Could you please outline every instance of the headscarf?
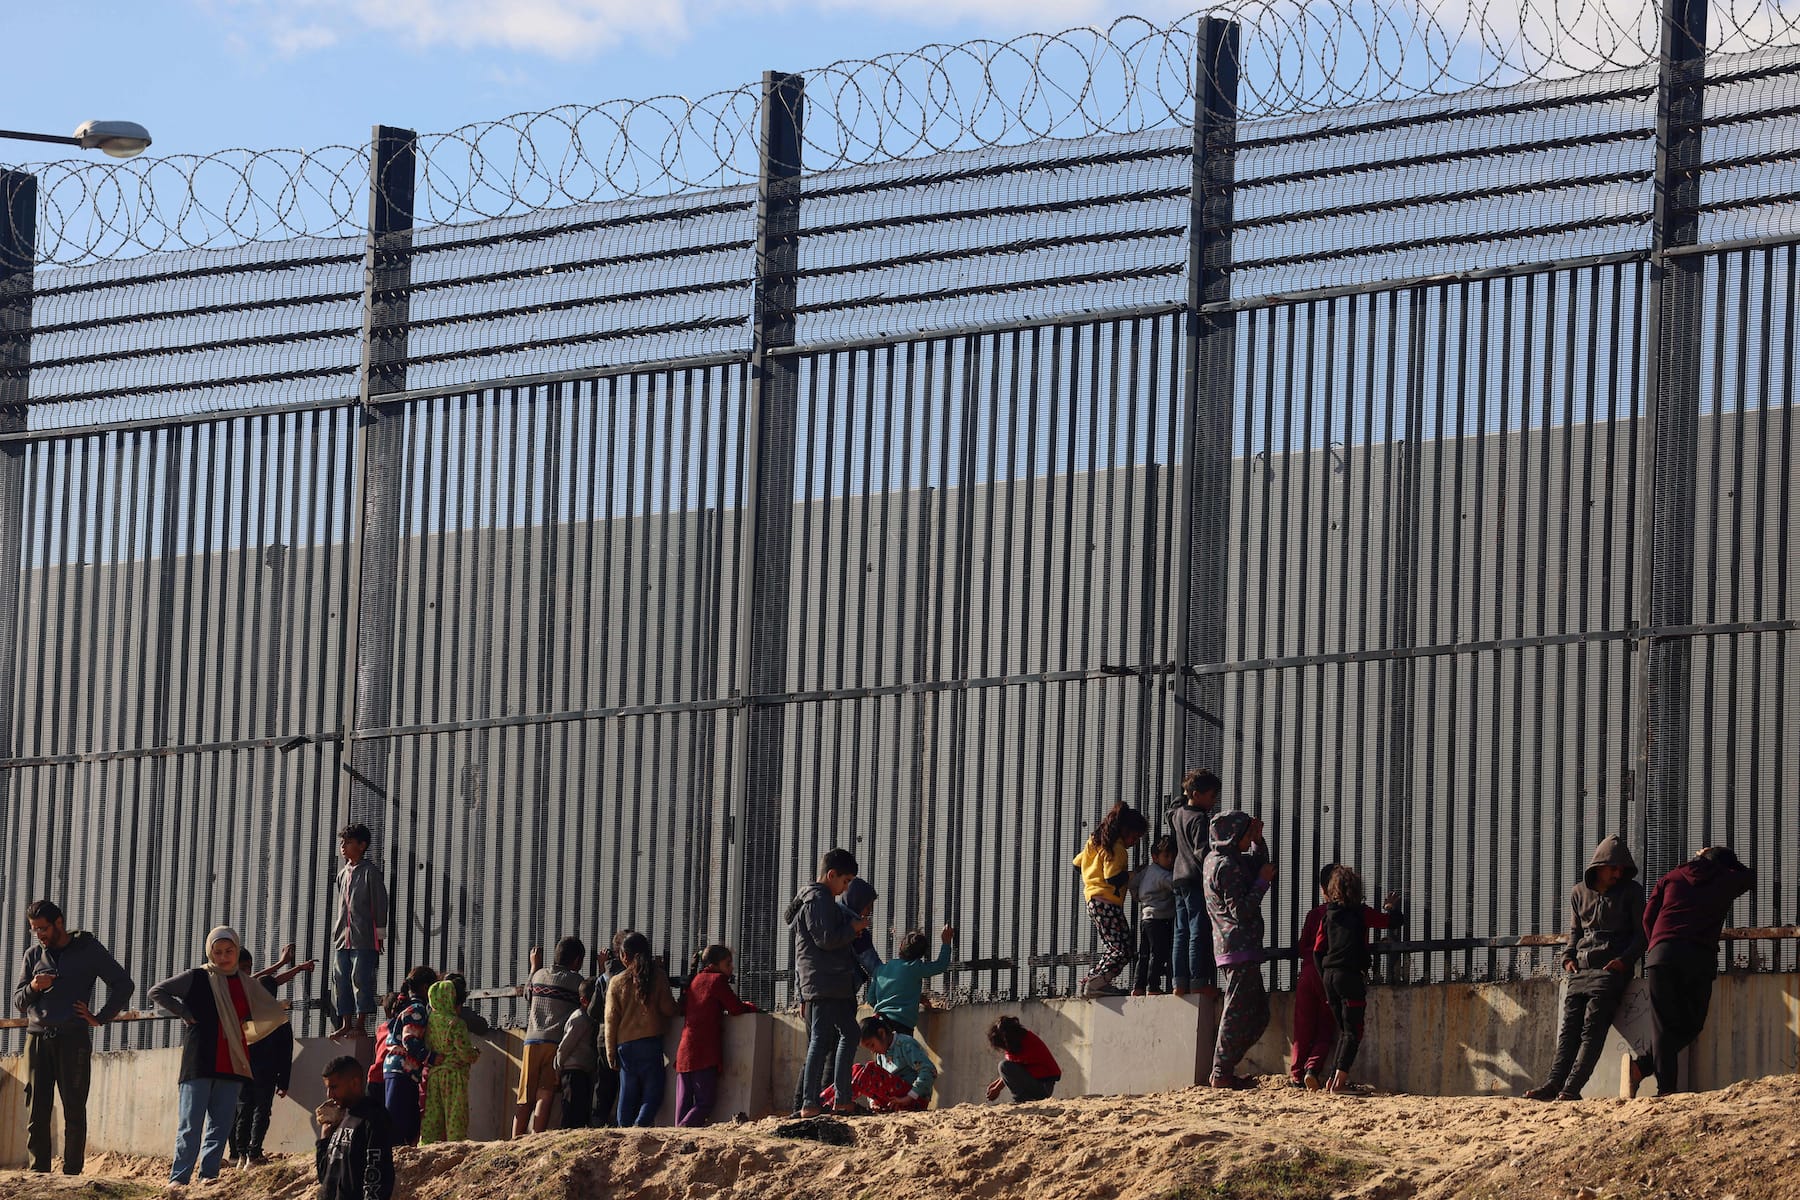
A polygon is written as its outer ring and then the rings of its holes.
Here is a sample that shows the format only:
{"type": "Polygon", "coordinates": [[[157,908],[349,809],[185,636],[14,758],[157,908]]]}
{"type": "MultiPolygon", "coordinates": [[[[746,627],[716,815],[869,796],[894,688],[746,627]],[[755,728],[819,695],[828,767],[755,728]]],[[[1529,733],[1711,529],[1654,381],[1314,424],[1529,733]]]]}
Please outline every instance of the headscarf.
{"type": "Polygon", "coordinates": [[[240,1021],[230,988],[230,980],[241,976],[239,971],[223,972],[210,961],[211,947],[219,941],[227,940],[241,947],[241,940],[233,928],[221,926],[209,931],[204,946],[206,960],[203,967],[207,974],[220,1029],[224,1035],[234,1074],[246,1078],[253,1078],[247,1050],[248,1045],[261,1040],[289,1021],[285,1008],[263,986],[240,986],[248,1004],[250,1015],[248,1019],[240,1021]]]}

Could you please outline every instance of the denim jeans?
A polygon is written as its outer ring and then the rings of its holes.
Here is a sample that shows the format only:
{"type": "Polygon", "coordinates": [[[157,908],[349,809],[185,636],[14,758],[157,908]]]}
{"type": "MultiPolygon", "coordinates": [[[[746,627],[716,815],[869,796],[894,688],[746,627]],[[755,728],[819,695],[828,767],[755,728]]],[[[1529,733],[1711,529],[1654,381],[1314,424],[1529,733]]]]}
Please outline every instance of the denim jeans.
{"type": "Polygon", "coordinates": [[[215,1178],[218,1174],[234,1119],[242,1082],[234,1079],[196,1078],[179,1084],[178,1127],[170,1182],[186,1185],[190,1182],[198,1159],[198,1177],[203,1180],[215,1178]]]}
{"type": "Polygon", "coordinates": [[[803,1107],[817,1107],[820,1103],[820,1094],[826,1083],[823,1075],[831,1068],[837,1104],[847,1104],[852,1093],[851,1073],[860,1039],[854,998],[816,999],[807,1001],[810,1015],[808,1047],[802,1075],[803,1107]]]}
{"type": "Polygon", "coordinates": [[[378,1011],[375,989],[375,974],[380,952],[373,949],[340,949],[335,950],[333,980],[337,1015],[346,1019],[356,1014],[372,1014],[378,1011]]]}
{"type": "Polygon", "coordinates": [[[1175,921],[1173,935],[1171,971],[1174,987],[1183,990],[1215,985],[1211,924],[1206,909],[1203,887],[1175,888],[1175,921]]]}
{"type": "Polygon", "coordinates": [[[621,1043],[617,1050],[620,1067],[617,1119],[620,1127],[653,1125],[663,1100],[665,1088],[665,1064],[661,1037],[647,1037],[621,1043]]]}

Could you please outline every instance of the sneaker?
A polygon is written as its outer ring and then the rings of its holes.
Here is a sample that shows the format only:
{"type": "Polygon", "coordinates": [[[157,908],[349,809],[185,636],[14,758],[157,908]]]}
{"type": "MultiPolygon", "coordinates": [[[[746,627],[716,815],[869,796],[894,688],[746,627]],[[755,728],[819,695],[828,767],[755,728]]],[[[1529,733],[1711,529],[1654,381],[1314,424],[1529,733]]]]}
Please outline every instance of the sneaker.
{"type": "Polygon", "coordinates": [[[1145,989],[1131,989],[1129,993],[1132,997],[1144,997],[1147,993],[1145,989]]]}
{"type": "Polygon", "coordinates": [[[1318,1091],[1323,1089],[1324,1083],[1320,1076],[1315,1072],[1309,1071],[1305,1073],[1303,1080],[1303,1086],[1310,1091],[1318,1091]]]}
{"type": "Polygon", "coordinates": [[[1209,1083],[1210,1087],[1231,1090],[1252,1090],[1258,1086],[1254,1079],[1233,1075],[1213,1076],[1209,1083]]]}
{"type": "Polygon", "coordinates": [[[1523,1098],[1534,1101],[1543,1102],[1554,1100],[1561,1089],[1555,1086],[1546,1085],[1534,1088],[1523,1093],[1523,1098]]]}
{"type": "Polygon", "coordinates": [[[1560,1091],[1555,1095],[1554,1099],[1559,1102],[1570,1101],[1578,1101],[1582,1099],[1579,1093],[1572,1092],[1566,1091],[1560,1091]]]}

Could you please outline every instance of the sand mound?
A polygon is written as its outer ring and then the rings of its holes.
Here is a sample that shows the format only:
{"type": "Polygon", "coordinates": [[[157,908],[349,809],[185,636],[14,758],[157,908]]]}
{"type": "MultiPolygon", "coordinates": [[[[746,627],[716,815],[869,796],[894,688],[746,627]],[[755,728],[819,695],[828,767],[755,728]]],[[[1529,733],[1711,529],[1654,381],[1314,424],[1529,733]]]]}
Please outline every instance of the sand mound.
{"type": "MultiPolygon", "coordinates": [[[[462,1143],[403,1154],[402,1194],[421,1200],[578,1200],[589,1197],[882,1200],[904,1197],[1026,1198],[1030,1200],[1283,1200],[1536,1197],[1749,1200],[1800,1196],[1800,1076],[1740,1084],[1719,1093],[1661,1099],[1542,1104],[1506,1099],[1439,1099],[1397,1096],[1335,1098],[1295,1091],[1270,1079],[1258,1090],[1232,1094],[1197,1088],[1160,1096],[1087,1098],[1030,1105],[962,1106],[936,1112],[848,1121],[852,1146],[777,1137],[778,1119],[705,1130],[592,1131],[538,1136],[514,1143],[462,1143]]],[[[93,1165],[108,1174],[77,1182],[0,1172],[0,1200],[83,1196],[124,1198],[154,1195],[155,1165],[109,1156],[93,1165]]],[[[309,1162],[296,1157],[247,1173],[230,1172],[221,1185],[195,1194],[226,1200],[314,1195],[309,1162]]]]}

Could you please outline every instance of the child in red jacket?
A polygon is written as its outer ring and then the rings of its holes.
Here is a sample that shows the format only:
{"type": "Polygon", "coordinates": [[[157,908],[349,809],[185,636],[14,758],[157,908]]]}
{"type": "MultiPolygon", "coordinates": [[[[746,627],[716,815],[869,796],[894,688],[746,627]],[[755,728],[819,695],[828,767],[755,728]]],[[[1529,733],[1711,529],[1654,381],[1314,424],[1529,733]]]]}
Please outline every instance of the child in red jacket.
{"type": "Polygon", "coordinates": [[[726,946],[714,944],[699,954],[682,999],[684,1022],[676,1057],[677,1083],[677,1125],[694,1128],[709,1123],[716,1099],[719,1070],[722,1064],[721,1043],[724,1017],[757,1011],[754,1005],[739,998],[730,983],[734,970],[732,951],[726,946]]]}

